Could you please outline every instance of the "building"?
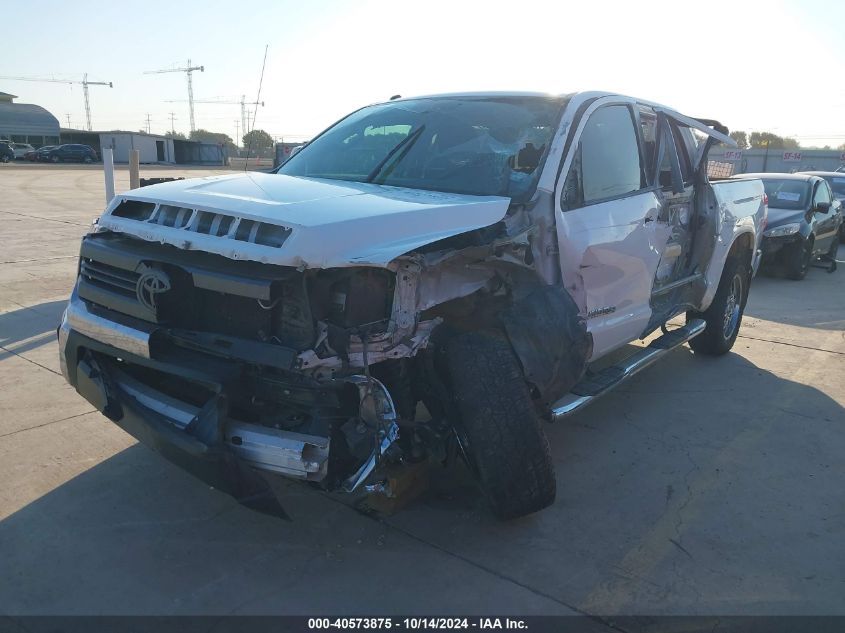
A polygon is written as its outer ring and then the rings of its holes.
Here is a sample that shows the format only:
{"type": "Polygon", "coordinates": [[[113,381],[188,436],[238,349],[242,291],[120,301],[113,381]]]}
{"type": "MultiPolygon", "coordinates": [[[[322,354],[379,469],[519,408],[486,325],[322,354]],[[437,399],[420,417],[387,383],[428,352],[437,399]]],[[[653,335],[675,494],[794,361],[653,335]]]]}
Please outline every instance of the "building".
{"type": "Polygon", "coordinates": [[[13,102],[18,96],[0,91],[0,139],[7,140],[17,143],[28,143],[37,148],[44,145],[52,145],[59,143],[60,129],[58,120],[44,108],[33,104],[19,104],[13,102]]]}
{"type": "Polygon", "coordinates": [[[138,149],[141,164],[167,163],[188,164],[225,165],[229,162],[225,147],[217,144],[175,139],[166,136],[147,133],[115,130],[111,131],[89,131],[63,128],[60,135],[62,143],[76,143],[91,146],[101,157],[103,149],[112,149],[115,164],[128,163],[131,150],[138,149]]]}

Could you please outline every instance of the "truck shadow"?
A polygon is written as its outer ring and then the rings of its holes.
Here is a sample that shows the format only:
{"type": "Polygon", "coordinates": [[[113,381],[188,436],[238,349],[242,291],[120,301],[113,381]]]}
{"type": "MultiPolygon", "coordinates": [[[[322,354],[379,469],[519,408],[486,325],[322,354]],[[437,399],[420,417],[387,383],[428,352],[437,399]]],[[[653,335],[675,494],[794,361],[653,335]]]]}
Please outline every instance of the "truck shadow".
{"type": "Polygon", "coordinates": [[[29,307],[0,314],[0,346],[16,354],[22,354],[55,340],[57,328],[60,322],[62,313],[67,303],[63,300],[44,303],[29,307]]]}
{"type": "MultiPolygon", "coordinates": [[[[504,524],[491,517],[462,465],[433,469],[430,489],[402,512],[378,522],[299,484],[286,487],[283,500],[292,522],[256,514],[203,485],[142,446],[132,446],[48,492],[0,522],[0,550],[4,555],[0,597],[5,613],[147,613],[151,614],[212,613],[416,612],[434,603],[444,612],[536,612],[524,596],[468,595],[465,585],[480,568],[571,605],[583,604],[590,588],[619,578],[620,560],[628,549],[655,542],[654,528],[668,522],[666,537],[691,553],[712,578],[724,579],[726,591],[741,591],[741,579],[789,574],[795,532],[813,531],[820,551],[841,552],[842,522],[823,524],[821,517],[845,506],[843,407],[819,389],[779,377],[735,353],[718,359],[695,357],[686,349],[676,352],[576,416],[547,427],[558,476],[557,502],[546,511],[504,524]],[[411,569],[415,591],[402,591],[411,569]]],[[[689,591],[704,611],[720,590],[703,588],[695,577],[672,585],[681,597],[667,596],[659,560],[643,582],[634,581],[651,613],[684,611],[689,591]]],[[[821,574],[842,559],[834,555],[803,560],[802,575],[821,574]]],[[[670,543],[658,555],[673,557],[674,574],[686,574],[687,555],[670,543]]],[[[730,611],[743,613],[743,604],[733,604],[730,611]]]]}

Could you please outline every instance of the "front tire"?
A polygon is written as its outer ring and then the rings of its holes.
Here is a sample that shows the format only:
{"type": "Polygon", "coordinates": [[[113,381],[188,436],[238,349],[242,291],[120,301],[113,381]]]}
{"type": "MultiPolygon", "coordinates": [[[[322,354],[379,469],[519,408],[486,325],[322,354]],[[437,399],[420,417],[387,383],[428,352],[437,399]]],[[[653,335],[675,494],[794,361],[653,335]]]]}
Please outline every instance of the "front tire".
{"type": "Polygon", "coordinates": [[[51,160],[54,163],[58,163],[60,162],[60,158],[57,156],[53,156],[52,155],[51,160]]]}
{"type": "Polygon", "coordinates": [[[733,256],[726,261],[718,289],[711,305],[703,312],[688,312],[686,316],[687,324],[695,319],[704,319],[706,323],[705,331],[688,342],[694,353],[708,355],[723,355],[733,347],[739,330],[748,294],[750,278],[750,271],[741,258],[733,256]]]}
{"type": "Polygon", "coordinates": [[[786,276],[790,279],[798,281],[802,280],[806,277],[812,259],[813,243],[810,238],[796,244],[790,252],[786,261],[786,276]]]}
{"type": "Polygon", "coordinates": [[[519,363],[506,337],[501,331],[489,330],[460,334],[447,343],[448,364],[453,391],[460,418],[455,427],[460,447],[473,470],[494,514],[503,519],[520,517],[540,510],[552,504],[556,495],[556,480],[548,441],[541,427],[541,422],[519,363]]]}

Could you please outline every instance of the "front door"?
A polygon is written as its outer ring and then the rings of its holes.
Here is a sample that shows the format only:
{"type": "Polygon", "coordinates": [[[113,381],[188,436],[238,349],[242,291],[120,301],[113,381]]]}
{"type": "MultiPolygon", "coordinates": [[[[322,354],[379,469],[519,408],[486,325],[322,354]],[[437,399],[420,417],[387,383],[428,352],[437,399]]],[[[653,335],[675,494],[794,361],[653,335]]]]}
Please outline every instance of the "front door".
{"type": "Polygon", "coordinates": [[[667,223],[660,221],[661,199],[659,187],[652,184],[644,158],[646,154],[634,104],[610,98],[598,101],[585,112],[564,162],[566,177],[561,179],[558,192],[559,208],[557,226],[564,283],[586,316],[588,330],[593,335],[594,359],[637,338],[647,329],[652,312],[650,302],[655,275],[669,235],[667,223]]]}

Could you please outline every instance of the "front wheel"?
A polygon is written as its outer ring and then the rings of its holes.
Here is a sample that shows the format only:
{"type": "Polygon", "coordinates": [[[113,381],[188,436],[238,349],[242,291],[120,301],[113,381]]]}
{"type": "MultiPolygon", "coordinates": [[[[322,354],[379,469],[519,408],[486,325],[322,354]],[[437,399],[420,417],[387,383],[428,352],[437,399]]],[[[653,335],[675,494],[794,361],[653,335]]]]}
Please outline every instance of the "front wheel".
{"type": "Polygon", "coordinates": [[[91,157],[89,156],[85,156],[83,159],[83,163],[87,164],[91,164],[93,162],[91,157]]]}
{"type": "Polygon", "coordinates": [[[687,312],[687,323],[695,319],[704,319],[706,324],[705,330],[699,335],[688,342],[695,353],[707,355],[721,355],[727,353],[733,346],[739,330],[749,289],[750,276],[748,268],[739,257],[730,257],[726,262],[717,292],[710,306],[703,312],[687,312]]]}
{"type": "Polygon", "coordinates": [[[798,281],[803,280],[806,276],[809,269],[812,258],[813,244],[812,240],[808,239],[794,245],[786,260],[786,276],[790,279],[798,281]]]}
{"type": "Polygon", "coordinates": [[[447,345],[448,365],[455,400],[461,420],[455,422],[455,432],[462,451],[475,475],[495,515],[503,519],[514,518],[538,511],[552,504],[556,495],[556,480],[548,441],[541,427],[541,422],[519,363],[505,335],[498,330],[463,333],[451,339],[447,345]]]}
{"type": "Polygon", "coordinates": [[[53,163],[58,163],[60,162],[60,158],[57,156],[52,156],[51,159],[53,163]]]}

